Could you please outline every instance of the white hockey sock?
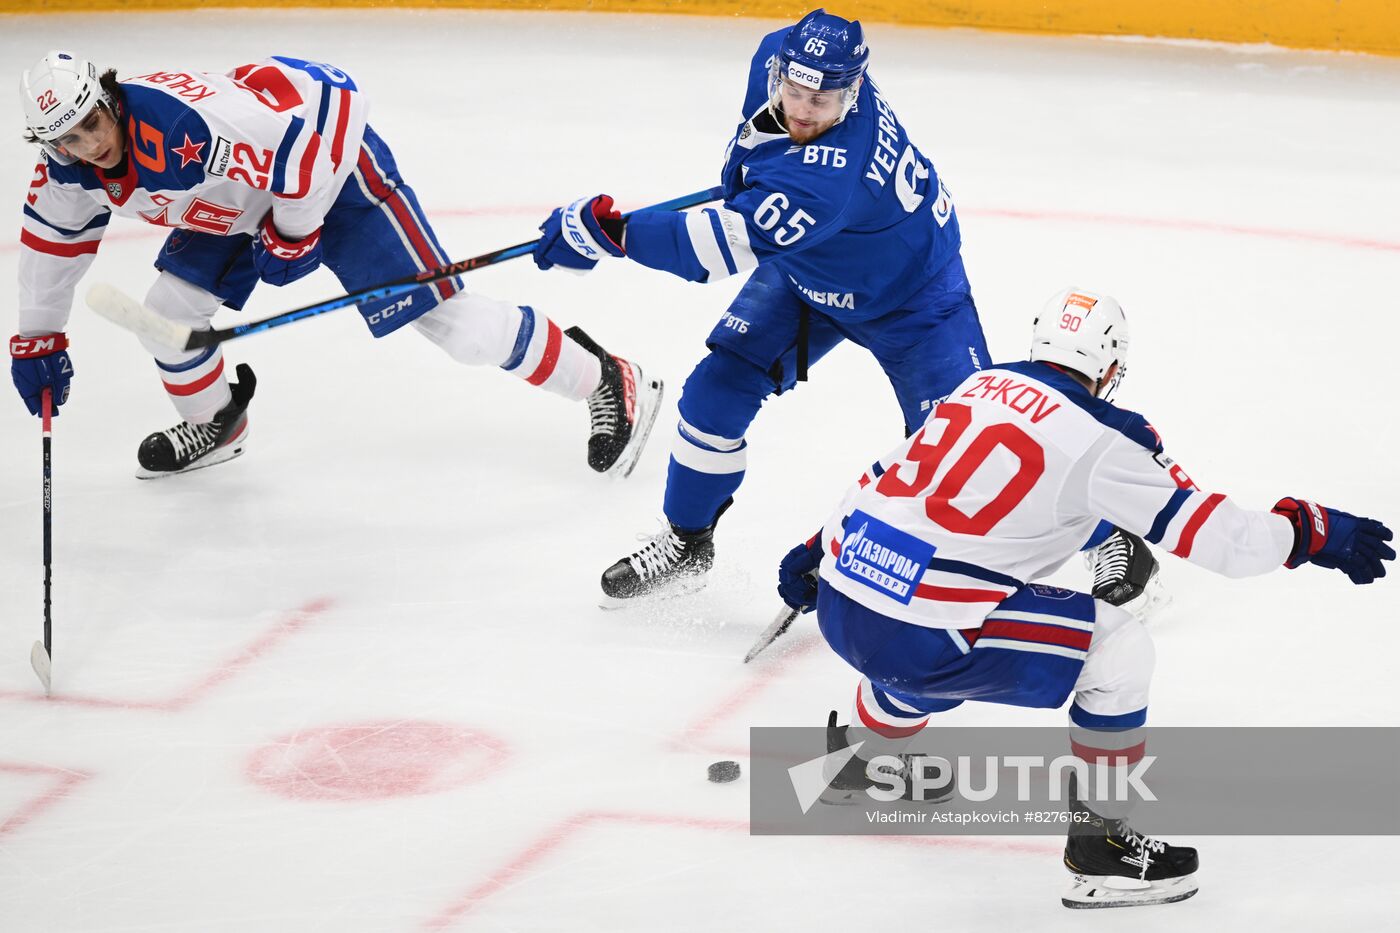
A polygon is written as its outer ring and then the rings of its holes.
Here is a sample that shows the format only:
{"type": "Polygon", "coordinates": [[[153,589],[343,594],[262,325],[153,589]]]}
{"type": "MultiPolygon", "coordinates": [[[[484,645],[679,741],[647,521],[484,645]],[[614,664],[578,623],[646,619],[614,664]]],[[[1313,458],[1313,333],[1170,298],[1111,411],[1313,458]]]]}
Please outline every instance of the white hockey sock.
{"type": "MultiPolygon", "coordinates": [[[[218,346],[192,351],[175,350],[143,337],[141,342],[153,356],[166,391],[182,420],[197,424],[208,423],[231,399],[231,392],[224,371],[224,362],[221,350],[218,346]]],[[[162,272],[147,293],[145,305],[167,319],[198,329],[206,329],[220,304],[219,297],[168,272],[162,272]]]]}
{"type": "Polygon", "coordinates": [[[502,365],[503,369],[527,382],[569,399],[582,400],[592,393],[601,380],[601,364],[598,358],[563,333],[556,323],[527,306],[520,308],[522,320],[511,353],[502,365]]]}
{"type": "Polygon", "coordinates": [[[532,384],[572,400],[584,400],[597,386],[601,376],[601,365],[595,356],[565,336],[556,323],[526,307],[519,307],[477,295],[459,294],[413,322],[415,328],[459,362],[469,365],[496,365],[532,384]]]}
{"type": "Polygon", "coordinates": [[[851,717],[851,726],[847,732],[849,743],[865,742],[859,754],[868,760],[878,755],[899,754],[928,722],[930,714],[916,710],[882,691],[863,676],[857,690],[851,717]]]}
{"type": "Polygon", "coordinates": [[[208,423],[225,406],[231,401],[231,391],[224,373],[224,361],[220,348],[215,346],[195,351],[165,351],[155,357],[155,361],[165,389],[181,418],[186,421],[197,424],[208,423]]]}
{"type": "Polygon", "coordinates": [[[1072,706],[1071,713],[1070,741],[1073,754],[1082,764],[1078,769],[1081,780],[1076,781],[1078,797],[1100,816],[1112,819],[1127,818],[1137,800],[1136,779],[1146,748],[1145,731],[1141,728],[1115,729],[1102,727],[1086,728],[1074,724],[1075,712],[1072,706]]]}

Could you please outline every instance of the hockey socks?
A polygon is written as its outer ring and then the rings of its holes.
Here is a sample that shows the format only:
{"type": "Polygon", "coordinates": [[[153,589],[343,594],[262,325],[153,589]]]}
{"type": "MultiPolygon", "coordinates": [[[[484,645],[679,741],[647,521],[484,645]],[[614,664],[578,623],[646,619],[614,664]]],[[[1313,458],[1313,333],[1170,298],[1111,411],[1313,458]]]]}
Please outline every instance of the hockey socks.
{"type": "Polygon", "coordinates": [[[155,362],[166,392],[183,420],[193,424],[207,423],[230,402],[232,396],[224,370],[224,360],[220,347],[216,346],[185,352],[171,350],[156,358],[155,362]]]}
{"type": "Polygon", "coordinates": [[[741,485],[746,468],[746,443],[742,438],[731,439],[701,432],[683,419],[678,422],[669,463],[663,510],[668,520],[681,529],[701,529],[711,525],[724,505],[741,485]]]}
{"type": "Polygon", "coordinates": [[[501,368],[531,384],[573,400],[584,400],[598,387],[602,373],[600,361],[593,353],[565,335],[556,323],[526,305],[519,308],[520,322],[511,351],[501,368]]]}

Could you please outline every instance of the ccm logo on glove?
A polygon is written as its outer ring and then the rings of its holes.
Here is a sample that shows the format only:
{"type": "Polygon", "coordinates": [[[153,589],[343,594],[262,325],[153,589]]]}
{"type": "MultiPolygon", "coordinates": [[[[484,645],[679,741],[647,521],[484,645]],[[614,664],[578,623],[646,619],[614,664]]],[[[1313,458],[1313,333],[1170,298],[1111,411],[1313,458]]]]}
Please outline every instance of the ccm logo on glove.
{"type": "Polygon", "coordinates": [[[25,337],[17,335],[11,338],[10,345],[10,353],[13,358],[33,358],[46,356],[68,349],[68,343],[65,333],[56,333],[32,337],[25,337]]]}

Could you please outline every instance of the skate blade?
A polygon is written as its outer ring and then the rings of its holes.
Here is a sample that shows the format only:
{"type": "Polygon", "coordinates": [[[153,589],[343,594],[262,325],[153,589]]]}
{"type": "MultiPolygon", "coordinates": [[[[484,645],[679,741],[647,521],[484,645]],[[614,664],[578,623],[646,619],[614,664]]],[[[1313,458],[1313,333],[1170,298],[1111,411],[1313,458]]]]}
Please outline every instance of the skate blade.
{"type": "Polygon", "coordinates": [[[602,474],[615,479],[624,479],[632,473],[648,440],[658,414],[664,393],[664,382],[658,379],[650,380],[646,379],[640,367],[632,364],[634,371],[634,383],[637,388],[636,409],[636,418],[631,437],[616,461],[602,474]]]}
{"type": "Polygon", "coordinates": [[[708,574],[697,574],[682,578],[665,587],[641,595],[630,597],[612,597],[605,593],[599,596],[599,608],[611,610],[652,607],[694,594],[706,586],[708,574]]]}
{"type": "Polygon", "coordinates": [[[201,469],[219,464],[238,457],[243,453],[246,447],[246,439],[247,435],[245,430],[244,435],[235,443],[215,450],[181,470],[171,471],[149,471],[143,468],[139,468],[135,475],[139,479],[146,480],[157,479],[189,473],[201,469]]]}
{"type": "Polygon", "coordinates": [[[1091,909],[1145,906],[1178,902],[1192,897],[1199,889],[1194,873],[1172,879],[1149,882],[1115,876],[1094,876],[1075,874],[1070,889],[1061,899],[1064,906],[1073,909],[1091,909]]]}

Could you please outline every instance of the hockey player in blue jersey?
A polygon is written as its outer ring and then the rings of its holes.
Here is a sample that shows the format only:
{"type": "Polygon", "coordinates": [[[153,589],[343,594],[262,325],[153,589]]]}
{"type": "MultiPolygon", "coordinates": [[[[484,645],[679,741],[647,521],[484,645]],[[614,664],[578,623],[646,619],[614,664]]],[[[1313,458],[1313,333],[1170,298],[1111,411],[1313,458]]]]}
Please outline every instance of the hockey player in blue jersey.
{"type": "MultiPolygon", "coordinates": [[[[24,207],[19,264],[20,293],[17,333],[10,343],[13,382],[32,413],[47,389],[57,407],[67,402],[73,371],[65,331],[77,282],[92,262],[112,214],[172,229],[155,263],[160,272],[144,303],[159,315],[204,330],[221,304],[240,310],[256,284],[286,285],[325,265],[352,292],[449,263],[411,188],[404,183],[390,149],[367,122],[367,98],[349,75],[332,66],[281,56],[242,66],[227,74],[158,70],[123,80],[74,55],[54,50],[22,77],[20,90],[30,140],[43,150],[24,207]]],[[[358,308],[375,338],[410,326],[462,364],[497,366],[535,386],[573,400],[587,400],[591,423],[587,460],[595,471],[627,474],[646,439],[662,388],[635,364],[605,352],[577,328],[565,330],[532,309],[464,292],[459,279],[423,287],[404,297],[362,302],[358,308]]],[[[255,384],[251,369],[240,363],[238,383],[228,381],[220,346],[185,352],[144,340],[181,423],[145,438],[137,452],[143,478],[166,476],[219,463],[244,451],[248,433],[247,409],[255,384]]]]}
{"type": "Polygon", "coordinates": [[[642,548],[606,569],[602,581],[606,605],[643,595],[682,592],[699,582],[714,560],[714,526],[744,478],[748,427],[766,398],[793,389],[811,366],[844,339],[872,352],[892,384],[907,428],[920,424],[931,406],[987,360],[987,348],[959,251],[959,225],[950,194],[929,159],[911,142],[887,99],[866,70],[870,54],[860,24],[817,10],[763,39],[751,63],[742,115],[723,167],[724,205],[683,215],[642,211],[621,220],[606,195],[584,198],[552,213],[534,257],[541,268],[591,269],[603,258],[620,257],[700,283],[754,270],[707,340],[709,353],[692,371],[684,387],[664,499],[665,527],[642,548]]]}
{"type": "MultiPolygon", "coordinates": [[[[1112,771],[1141,761],[1155,649],[1144,625],[1120,608],[1084,593],[1036,584],[1064,564],[1103,517],[1184,559],[1231,578],[1308,565],[1343,572],[1355,585],[1373,584],[1396,557],[1390,529],[1378,521],[1294,497],[1281,498],[1270,511],[1243,509],[1222,493],[1200,489],[1166,453],[1159,435],[1141,415],[1111,405],[1109,397],[1126,370],[1129,343],[1126,317],[1113,297],[1067,288],[1049,301],[1035,322],[1030,360],[991,367],[958,385],[913,437],[893,448],[851,486],[817,535],[782,559],[778,592],[793,609],[816,610],[821,633],[832,649],[860,675],[849,728],[828,719],[829,748],[860,747],[828,784],[827,802],[853,802],[872,784],[867,767],[878,754],[897,754],[932,717],[969,701],[1052,709],[1068,704],[1072,749],[1081,758],[1112,771]]],[[[1073,908],[1134,906],[1182,900],[1195,893],[1196,850],[1142,837],[1128,825],[1126,808],[1111,809],[1087,792],[1075,801],[1063,862],[1074,878],[1062,902],[1073,908]]]]}

